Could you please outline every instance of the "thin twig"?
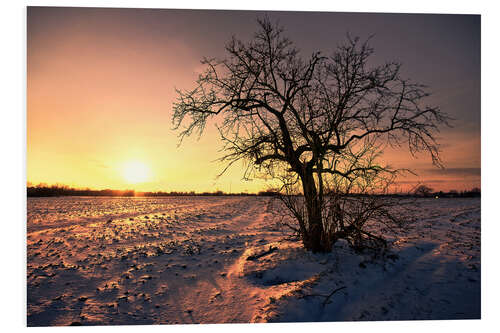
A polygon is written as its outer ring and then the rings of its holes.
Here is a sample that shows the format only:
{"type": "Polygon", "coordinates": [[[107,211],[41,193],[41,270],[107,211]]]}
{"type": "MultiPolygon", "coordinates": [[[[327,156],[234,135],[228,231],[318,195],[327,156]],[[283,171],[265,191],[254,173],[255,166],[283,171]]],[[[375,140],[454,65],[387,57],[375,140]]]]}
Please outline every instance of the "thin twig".
{"type": "Polygon", "coordinates": [[[323,308],[325,306],[331,297],[332,296],[337,292],[341,290],[346,288],[346,286],[341,287],[334,289],[331,293],[327,295],[319,294],[309,294],[301,296],[304,298],[307,297],[316,296],[321,297],[325,297],[325,301],[322,304],[323,308]]]}
{"type": "Polygon", "coordinates": [[[344,287],[340,287],[332,291],[326,298],[322,305],[323,305],[323,307],[326,305],[332,295],[341,290],[346,288],[346,286],[342,286],[344,287]]]}

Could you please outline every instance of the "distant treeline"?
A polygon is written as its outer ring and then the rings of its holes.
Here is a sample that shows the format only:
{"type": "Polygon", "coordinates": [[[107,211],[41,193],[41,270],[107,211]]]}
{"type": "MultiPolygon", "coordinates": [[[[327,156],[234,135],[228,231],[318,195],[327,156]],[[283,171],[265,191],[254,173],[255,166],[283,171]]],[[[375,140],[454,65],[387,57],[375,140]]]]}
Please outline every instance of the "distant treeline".
{"type": "Polygon", "coordinates": [[[422,184],[415,188],[411,195],[421,197],[435,197],[439,198],[441,197],[446,198],[469,197],[481,197],[481,189],[476,187],[470,190],[459,191],[455,190],[451,190],[448,192],[439,191],[439,192],[434,191],[432,188],[426,185],[422,184]]]}
{"type": "MultiPolygon", "coordinates": [[[[253,193],[242,192],[238,193],[229,193],[218,190],[214,192],[197,192],[193,191],[185,192],[174,191],[168,192],[161,191],[153,192],[142,192],[131,190],[115,190],[109,189],[99,190],[95,190],[87,188],[83,189],[72,188],[65,185],[50,185],[41,184],[34,186],[27,185],[27,197],[46,197],[69,196],[95,196],[118,197],[156,197],[179,196],[277,196],[278,192],[270,190],[253,193]]],[[[472,197],[481,197],[481,192],[479,188],[475,188],[471,190],[460,191],[452,190],[448,192],[439,191],[435,192],[429,187],[422,186],[410,193],[403,193],[383,194],[383,196],[398,197],[430,197],[449,198],[472,197]]]]}
{"type": "Polygon", "coordinates": [[[480,189],[471,189],[473,190],[458,191],[442,192],[444,191],[435,192],[425,195],[415,195],[418,196],[428,197],[449,198],[462,198],[477,197],[481,197],[481,193],[480,189]]]}
{"type": "Polygon", "coordinates": [[[236,193],[228,193],[218,190],[214,192],[194,192],[196,191],[184,192],[175,191],[167,192],[160,191],[154,192],[142,192],[131,190],[115,190],[109,189],[99,190],[95,190],[87,188],[83,189],[72,188],[65,185],[51,185],[40,184],[40,185],[27,187],[27,197],[45,197],[68,196],[101,196],[124,197],[152,197],[175,196],[257,196],[269,196],[277,194],[271,191],[262,191],[258,193],[248,193],[244,192],[236,193]]]}

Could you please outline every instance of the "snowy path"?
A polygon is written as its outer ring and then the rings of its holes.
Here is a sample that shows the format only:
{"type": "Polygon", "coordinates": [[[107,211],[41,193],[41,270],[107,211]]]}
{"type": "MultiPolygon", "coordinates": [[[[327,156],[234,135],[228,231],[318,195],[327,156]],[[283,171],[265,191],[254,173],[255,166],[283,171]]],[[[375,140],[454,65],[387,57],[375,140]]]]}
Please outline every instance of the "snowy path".
{"type": "MultiPolygon", "coordinates": [[[[178,309],[176,310],[179,322],[188,323],[246,323],[250,322],[258,305],[262,300],[262,291],[238,275],[238,267],[241,257],[235,256],[228,260],[218,269],[198,273],[204,278],[192,285],[182,286],[178,292],[178,309]]],[[[257,243],[259,234],[253,232],[264,220],[268,215],[260,205],[254,205],[243,214],[232,219],[228,225],[227,231],[232,234],[238,234],[246,230],[249,236],[245,242],[246,246],[257,243]]],[[[230,249],[238,249],[238,242],[224,246],[230,249]]],[[[241,255],[241,251],[235,251],[236,254],[241,255]]]]}

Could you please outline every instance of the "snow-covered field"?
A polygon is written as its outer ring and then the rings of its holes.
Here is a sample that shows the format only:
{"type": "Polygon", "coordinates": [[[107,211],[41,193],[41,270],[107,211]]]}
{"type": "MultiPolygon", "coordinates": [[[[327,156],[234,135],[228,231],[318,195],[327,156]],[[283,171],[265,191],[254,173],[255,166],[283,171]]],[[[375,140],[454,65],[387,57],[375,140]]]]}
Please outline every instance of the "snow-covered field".
{"type": "Polygon", "coordinates": [[[205,197],[119,198],[64,197],[60,198],[29,198],[27,230],[27,326],[71,325],[229,323],[311,321],[439,319],[480,318],[480,199],[418,199],[409,209],[414,218],[407,233],[400,235],[385,234],[392,244],[390,253],[384,257],[355,253],[340,241],[331,254],[314,254],[304,251],[299,243],[286,237],[286,233],[277,226],[278,218],[272,213],[275,206],[270,198],[252,197],[205,197]]]}

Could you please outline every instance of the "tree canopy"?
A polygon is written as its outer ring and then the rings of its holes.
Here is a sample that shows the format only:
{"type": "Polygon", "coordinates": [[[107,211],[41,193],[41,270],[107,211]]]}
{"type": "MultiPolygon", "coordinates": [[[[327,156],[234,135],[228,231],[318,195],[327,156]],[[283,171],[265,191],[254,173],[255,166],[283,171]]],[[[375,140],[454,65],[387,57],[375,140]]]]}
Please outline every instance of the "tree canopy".
{"type": "Polygon", "coordinates": [[[220,158],[229,166],[239,160],[245,161],[247,166],[244,177],[250,178],[258,174],[281,180],[285,189],[298,184],[306,207],[299,225],[306,248],[320,251],[332,245],[307,245],[325,242],[322,211],[327,193],[363,193],[383,188],[389,179],[398,171],[381,162],[379,157],[384,145],[399,146],[406,145],[411,154],[424,151],[429,153],[435,165],[440,166],[439,147],[434,137],[441,124],[447,124],[448,118],[438,107],[422,105],[428,95],[425,86],[400,77],[400,63],[390,62],[379,65],[371,65],[369,60],[374,51],[369,42],[347,36],[346,41],[338,46],[330,56],[317,51],[305,59],[285,35],[282,28],[266,19],[258,21],[260,29],[248,43],[234,38],[226,45],[227,57],[223,59],[206,58],[201,61],[207,68],[199,77],[193,90],[178,91],[178,100],[174,105],[173,123],[182,138],[196,131],[201,135],[209,119],[215,118],[224,146],[224,155],[220,158]]]}

